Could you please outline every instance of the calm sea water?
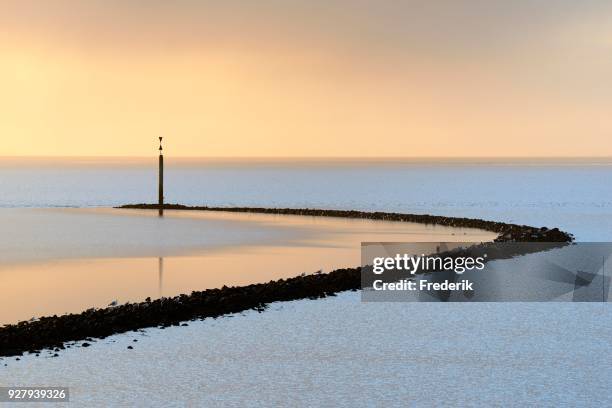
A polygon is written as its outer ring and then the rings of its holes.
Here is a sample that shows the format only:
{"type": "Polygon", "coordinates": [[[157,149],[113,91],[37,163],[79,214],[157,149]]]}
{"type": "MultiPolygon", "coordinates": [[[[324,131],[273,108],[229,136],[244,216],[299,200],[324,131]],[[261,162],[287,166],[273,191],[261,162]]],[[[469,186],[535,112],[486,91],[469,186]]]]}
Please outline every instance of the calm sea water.
{"type": "MultiPolygon", "coordinates": [[[[581,240],[603,241],[612,239],[612,163],[592,161],[570,162],[495,162],[471,164],[467,162],[411,162],[257,161],[175,161],[166,159],[166,202],[196,205],[231,206],[305,207],[393,211],[472,217],[541,226],[558,227],[573,233],[581,240]]],[[[0,207],[92,207],[156,201],[157,175],[156,160],[143,161],[121,160],[20,160],[8,159],[0,162],[0,207]]]]}
{"type": "MultiPolygon", "coordinates": [[[[256,399],[269,405],[300,405],[479,406],[610,406],[612,358],[608,350],[612,340],[610,303],[476,303],[472,304],[402,303],[361,303],[357,293],[345,293],[333,299],[275,303],[267,313],[189,323],[189,327],[145,331],[134,344],[130,334],[118,335],[87,348],[71,348],[56,359],[27,356],[0,369],[0,384],[43,384],[51,378],[74,387],[74,400],[91,405],[134,405],[146,400],[165,405],[176,404],[176,394],[195,405],[249,405],[256,399]],[[127,345],[137,344],[134,350],[126,350],[127,345]]],[[[174,163],[169,159],[166,171],[166,201],[188,204],[341,208],[396,211],[485,218],[541,226],[559,226],[587,242],[612,240],[612,166],[605,163],[485,163],[348,163],[228,162],[174,163]]],[[[156,198],[156,169],[154,160],[150,163],[0,163],[0,207],[110,206],[131,202],[154,202],[156,198]]]]}

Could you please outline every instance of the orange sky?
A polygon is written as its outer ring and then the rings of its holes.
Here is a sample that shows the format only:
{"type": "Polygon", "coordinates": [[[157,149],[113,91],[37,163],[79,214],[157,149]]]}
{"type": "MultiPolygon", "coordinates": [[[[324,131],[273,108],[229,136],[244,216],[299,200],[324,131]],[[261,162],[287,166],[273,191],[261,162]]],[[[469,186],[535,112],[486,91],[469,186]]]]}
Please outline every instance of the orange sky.
{"type": "Polygon", "coordinates": [[[587,156],[612,155],[612,7],[605,2],[463,1],[340,1],[274,0],[257,2],[234,0],[220,2],[187,0],[174,1],[0,1],[0,155],[30,155],[145,156],[155,152],[155,137],[166,136],[168,153],[177,156],[587,156]]]}

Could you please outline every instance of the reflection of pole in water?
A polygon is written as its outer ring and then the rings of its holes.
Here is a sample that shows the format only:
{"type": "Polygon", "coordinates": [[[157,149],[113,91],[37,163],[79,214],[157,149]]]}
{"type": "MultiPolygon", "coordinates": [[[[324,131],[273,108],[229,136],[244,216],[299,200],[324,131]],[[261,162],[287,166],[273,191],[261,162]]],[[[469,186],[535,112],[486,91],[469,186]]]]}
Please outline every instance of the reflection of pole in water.
{"type": "Polygon", "coordinates": [[[159,281],[158,288],[158,295],[161,299],[162,295],[163,283],[163,257],[159,257],[158,260],[158,277],[159,281]]]}

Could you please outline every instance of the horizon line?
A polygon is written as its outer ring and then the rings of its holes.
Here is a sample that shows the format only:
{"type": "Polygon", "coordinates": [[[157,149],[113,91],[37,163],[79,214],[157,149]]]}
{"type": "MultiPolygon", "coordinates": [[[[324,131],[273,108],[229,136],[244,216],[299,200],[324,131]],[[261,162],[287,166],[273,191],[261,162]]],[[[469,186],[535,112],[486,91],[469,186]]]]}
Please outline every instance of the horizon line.
{"type": "MultiPolygon", "coordinates": [[[[612,159],[612,155],[557,156],[540,156],[536,155],[532,156],[480,156],[187,156],[177,155],[177,156],[165,154],[169,159],[204,160],[340,160],[452,160],[554,160],[563,159],[570,160],[593,159],[612,159]]],[[[149,155],[0,155],[0,159],[150,159],[158,156],[157,151],[149,155]]]]}

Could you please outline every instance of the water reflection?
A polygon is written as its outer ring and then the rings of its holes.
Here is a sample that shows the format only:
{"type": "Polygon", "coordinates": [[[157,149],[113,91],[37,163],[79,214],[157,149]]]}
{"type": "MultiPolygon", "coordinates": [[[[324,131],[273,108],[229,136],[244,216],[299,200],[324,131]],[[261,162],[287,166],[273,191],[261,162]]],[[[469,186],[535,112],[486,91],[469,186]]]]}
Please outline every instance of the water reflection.
{"type": "Polygon", "coordinates": [[[158,261],[158,279],[159,283],[158,288],[158,297],[162,298],[163,278],[163,258],[159,256],[158,261]]]}
{"type": "MultiPolygon", "coordinates": [[[[215,246],[168,254],[165,246],[154,256],[114,257],[97,257],[73,259],[58,259],[50,261],[0,265],[0,324],[49,315],[77,312],[93,307],[105,307],[115,298],[120,303],[142,301],[148,297],[153,298],[233,285],[244,285],[297,276],[303,273],[325,272],[342,267],[360,265],[360,247],[362,241],[428,241],[483,240],[493,239],[494,234],[476,230],[465,230],[406,223],[374,222],[368,220],[320,219],[313,217],[275,217],[257,217],[257,221],[285,225],[291,233],[292,239],[276,243],[256,240],[250,245],[215,246]]],[[[253,230],[260,224],[245,220],[253,230]]],[[[177,229],[173,238],[179,242],[180,233],[177,229]]],[[[210,234],[203,227],[199,234],[210,234]]],[[[218,214],[225,219],[232,215],[218,214]]]]}

